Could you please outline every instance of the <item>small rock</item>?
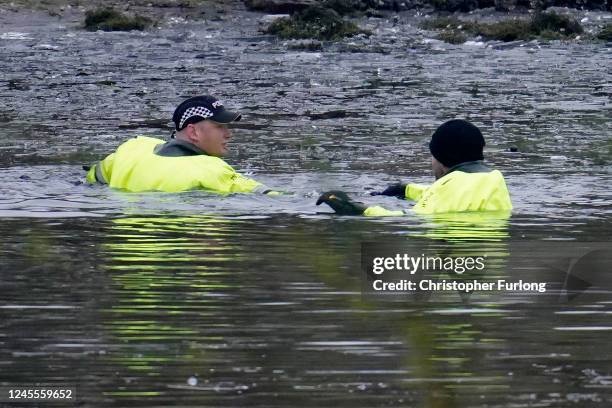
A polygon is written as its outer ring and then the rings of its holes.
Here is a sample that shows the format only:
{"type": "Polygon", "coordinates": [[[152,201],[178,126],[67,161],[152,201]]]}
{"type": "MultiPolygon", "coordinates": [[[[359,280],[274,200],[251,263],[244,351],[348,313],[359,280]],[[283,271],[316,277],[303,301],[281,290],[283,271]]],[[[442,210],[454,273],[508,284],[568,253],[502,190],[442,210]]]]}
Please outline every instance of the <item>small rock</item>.
{"type": "Polygon", "coordinates": [[[57,51],[61,49],[59,48],[61,47],[48,44],[40,44],[33,46],[33,49],[47,50],[52,51],[57,51]]]}
{"type": "Polygon", "coordinates": [[[30,89],[30,86],[22,80],[14,79],[8,81],[8,87],[11,91],[12,90],[26,91],[30,89]]]}
{"type": "Polygon", "coordinates": [[[314,113],[306,112],[306,115],[310,117],[311,120],[321,120],[326,119],[343,118],[347,116],[347,114],[345,110],[332,110],[334,111],[330,111],[321,113],[314,113]]]}
{"type": "Polygon", "coordinates": [[[284,18],[287,17],[287,18],[291,15],[287,14],[268,14],[260,18],[259,23],[267,25],[270,24],[276,20],[280,18],[284,18]]]}

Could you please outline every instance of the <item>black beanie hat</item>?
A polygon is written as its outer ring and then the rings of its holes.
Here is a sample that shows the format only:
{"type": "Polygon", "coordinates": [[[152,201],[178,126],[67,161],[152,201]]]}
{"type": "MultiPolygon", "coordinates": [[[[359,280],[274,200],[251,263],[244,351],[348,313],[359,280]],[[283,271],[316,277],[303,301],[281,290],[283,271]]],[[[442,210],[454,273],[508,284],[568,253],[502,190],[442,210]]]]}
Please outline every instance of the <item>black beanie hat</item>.
{"type": "Polygon", "coordinates": [[[485,141],[479,129],[474,125],[467,121],[460,119],[453,119],[439,126],[433,134],[429,146],[431,154],[441,163],[445,166],[449,168],[464,162],[483,160],[483,149],[485,145],[485,141]]]}

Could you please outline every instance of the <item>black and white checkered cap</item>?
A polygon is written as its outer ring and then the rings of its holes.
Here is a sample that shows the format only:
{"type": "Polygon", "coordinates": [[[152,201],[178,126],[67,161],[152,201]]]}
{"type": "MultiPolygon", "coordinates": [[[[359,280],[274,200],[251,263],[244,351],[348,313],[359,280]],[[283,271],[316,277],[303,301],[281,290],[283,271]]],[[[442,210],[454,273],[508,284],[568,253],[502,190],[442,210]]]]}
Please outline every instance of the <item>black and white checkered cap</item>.
{"type": "Polygon", "coordinates": [[[189,108],[185,111],[181,117],[178,128],[183,128],[184,123],[190,118],[195,117],[200,117],[206,119],[213,116],[213,114],[210,110],[205,107],[201,106],[198,106],[189,108]]]}
{"type": "Polygon", "coordinates": [[[240,120],[241,114],[237,112],[228,111],[224,107],[221,101],[213,96],[207,95],[190,98],[180,104],[176,109],[173,115],[173,121],[175,124],[175,128],[178,132],[183,129],[190,123],[196,123],[202,120],[211,120],[215,122],[226,124],[231,122],[240,120]]]}

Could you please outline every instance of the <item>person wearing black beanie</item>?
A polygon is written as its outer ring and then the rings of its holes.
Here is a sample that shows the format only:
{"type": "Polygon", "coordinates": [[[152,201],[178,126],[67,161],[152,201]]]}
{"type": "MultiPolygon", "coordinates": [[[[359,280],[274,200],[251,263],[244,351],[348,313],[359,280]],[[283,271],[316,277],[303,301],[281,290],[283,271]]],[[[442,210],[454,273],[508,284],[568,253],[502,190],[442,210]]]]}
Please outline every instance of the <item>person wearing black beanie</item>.
{"type": "MultiPolygon", "coordinates": [[[[483,160],[483,149],[485,145],[485,141],[483,135],[477,127],[469,122],[461,119],[453,119],[439,126],[432,135],[429,145],[430,152],[435,160],[448,169],[463,163],[483,160]]],[[[436,177],[438,179],[441,175],[436,177]]]]}
{"type": "MultiPolygon", "coordinates": [[[[510,197],[502,174],[497,170],[493,170],[484,165],[483,151],[485,144],[484,138],[477,126],[463,119],[453,119],[442,124],[434,132],[429,143],[429,149],[432,156],[432,170],[436,181],[431,185],[396,183],[379,192],[374,192],[370,195],[395,196],[399,198],[416,201],[412,211],[421,214],[475,211],[499,211],[508,213],[512,208],[510,197]]],[[[321,194],[316,204],[326,203],[339,214],[351,215],[386,216],[404,215],[404,211],[390,211],[378,206],[369,207],[361,203],[354,202],[342,191],[331,191],[321,194]]]]}

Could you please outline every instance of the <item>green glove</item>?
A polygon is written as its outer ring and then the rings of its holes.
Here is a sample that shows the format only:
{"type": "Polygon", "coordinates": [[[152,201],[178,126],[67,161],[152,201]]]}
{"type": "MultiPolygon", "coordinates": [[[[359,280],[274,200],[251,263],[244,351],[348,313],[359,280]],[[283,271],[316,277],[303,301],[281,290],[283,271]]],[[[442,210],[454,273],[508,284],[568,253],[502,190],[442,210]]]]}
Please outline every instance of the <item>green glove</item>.
{"type": "Polygon", "coordinates": [[[347,194],[341,191],[329,191],[322,194],[317,200],[316,205],[320,205],[321,203],[325,203],[331,207],[338,215],[362,215],[367,207],[363,203],[353,202],[347,194]]]}

